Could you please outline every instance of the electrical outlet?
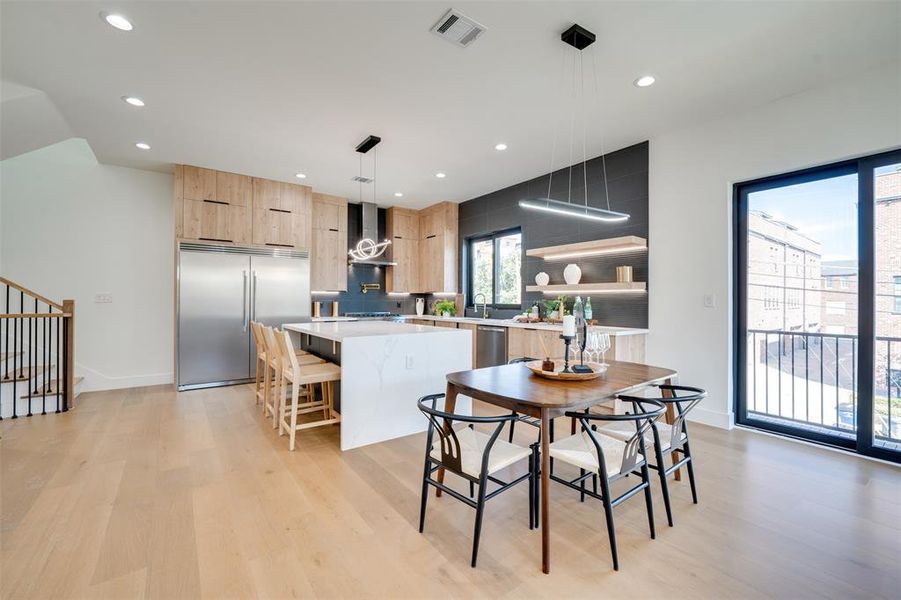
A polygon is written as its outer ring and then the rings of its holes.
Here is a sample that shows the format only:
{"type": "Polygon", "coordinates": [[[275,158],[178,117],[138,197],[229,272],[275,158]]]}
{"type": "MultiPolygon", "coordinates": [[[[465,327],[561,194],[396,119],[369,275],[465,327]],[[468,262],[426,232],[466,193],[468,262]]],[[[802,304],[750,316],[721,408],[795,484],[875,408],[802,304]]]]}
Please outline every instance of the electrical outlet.
{"type": "Polygon", "coordinates": [[[703,297],[703,304],[705,308],[716,308],[716,294],[705,294],[703,297]]]}
{"type": "Polygon", "coordinates": [[[113,303],[113,298],[111,293],[97,293],[94,297],[94,303],[113,303]]]}

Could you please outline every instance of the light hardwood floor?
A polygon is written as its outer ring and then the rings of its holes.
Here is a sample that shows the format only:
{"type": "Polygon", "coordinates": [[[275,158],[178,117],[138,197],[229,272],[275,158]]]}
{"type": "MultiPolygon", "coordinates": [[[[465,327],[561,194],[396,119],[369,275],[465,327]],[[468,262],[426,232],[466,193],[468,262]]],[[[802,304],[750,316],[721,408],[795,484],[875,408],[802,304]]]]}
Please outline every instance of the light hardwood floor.
{"type": "MultiPolygon", "coordinates": [[[[601,507],[553,486],[552,574],[540,573],[540,534],[528,529],[526,484],[488,503],[477,570],[468,567],[474,511],[451,498],[430,499],[425,534],[416,532],[424,436],[418,435],[341,454],[335,427],[304,431],[293,454],[254,407],[252,389],[242,386],[177,394],[169,386],[81,395],[78,408],[69,414],[1,421],[2,497],[0,598],[80,598],[505,597],[725,598],[730,597],[837,598],[899,597],[901,580],[901,469],[747,432],[693,426],[701,505],[692,506],[686,482],[672,484],[676,528],[667,528],[659,494],[655,495],[658,539],[648,539],[643,500],[636,498],[615,509],[622,571],[612,572],[601,507]]],[[[521,424],[516,434],[528,443],[536,430],[521,424]]]]}

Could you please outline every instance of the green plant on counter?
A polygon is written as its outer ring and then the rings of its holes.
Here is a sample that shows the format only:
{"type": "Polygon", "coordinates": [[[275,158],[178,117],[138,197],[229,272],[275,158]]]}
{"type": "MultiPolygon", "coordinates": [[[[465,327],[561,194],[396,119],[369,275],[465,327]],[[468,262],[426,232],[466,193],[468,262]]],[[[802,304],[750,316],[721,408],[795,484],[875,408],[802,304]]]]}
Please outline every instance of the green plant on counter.
{"type": "Polygon", "coordinates": [[[561,318],[566,314],[566,310],[565,305],[569,297],[561,295],[552,300],[545,300],[544,303],[547,314],[550,314],[556,311],[559,311],[558,317],[561,318]]]}
{"type": "Polygon", "coordinates": [[[456,306],[454,302],[449,300],[440,300],[435,303],[434,308],[434,312],[436,316],[441,316],[446,313],[450,316],[456,316],[456,306]]]}

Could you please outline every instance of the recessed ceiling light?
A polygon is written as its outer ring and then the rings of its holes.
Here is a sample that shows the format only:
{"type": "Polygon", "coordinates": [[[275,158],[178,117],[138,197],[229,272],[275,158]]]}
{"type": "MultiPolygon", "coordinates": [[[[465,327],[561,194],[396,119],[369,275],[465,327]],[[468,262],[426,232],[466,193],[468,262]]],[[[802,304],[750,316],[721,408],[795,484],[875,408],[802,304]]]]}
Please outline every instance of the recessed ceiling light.
{"type": "Polygon", "coordinates": [[[394,196],[400,198],[398,197],[403,197],[404,194],[401,192],[396,192],[395,191],[394,196]]]}
{"type": "Polygon", "coordinates": [[[138,142],[134,145],[138,148],[144,150],[148,150],[152,147],[150,145],[144,142],[138,142]]]}
{"type": "Polygon", "coordinates": [[[130,105],[137,107],[145,107],[145,102],[141,99],[137,97],[129,96],[122,96],[122,100],[130,105]]]}
{"type": "Polygon", "coordinates": [[[297,173],[296,172],[295,177],[301,179],[305,179],[307,176],[303,173],[297,173]]]}
{"type": "Polygon", "coordinates": [[[495,146],[495,150],[499,151],[503,151],[507,149],[507,145],[503,143],[500,143],[495,146]]]}
{"type": "Polygon", "coordinates": [[[633,83],[636,87],[646,87],[650,86],[655,83],[656,80],[654,76],[649,75],[645,75],[636,79],[633,83]]]}
{"type": "Polygon", "coordinates": [[[445,178],[446,176],[446,174],[442,172],[439,172],[434,175],[438,178],[445,178]]]}
{"type": "Polygon", "coordinates": [[[125,17],[119,14],[111,14],[102,12],[99,16],[111,26],[123,31],[131,31],[133,27],[132,23],[125,17]]]}

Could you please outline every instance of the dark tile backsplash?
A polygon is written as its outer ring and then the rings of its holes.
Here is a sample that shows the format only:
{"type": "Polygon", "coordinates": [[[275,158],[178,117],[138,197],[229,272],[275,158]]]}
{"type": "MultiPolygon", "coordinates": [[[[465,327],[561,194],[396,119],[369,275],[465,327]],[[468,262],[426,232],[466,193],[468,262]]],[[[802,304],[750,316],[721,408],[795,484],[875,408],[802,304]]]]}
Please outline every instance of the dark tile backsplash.
{"type": "MultiPolygon", "coordinates": [[[[606,208],[605,178],[611,209],[631,214],[625,223],[601,223],[570,219],[555,215],[522,209],[517,205],[520,198],[548,196],[548,174],[461,203],[459,209],[460,256],[465,256],[465,245],[468,238],[515,227],[522,227],[524,249],[629,235],[648,238],[648,141],[589,160],[587,164],[588,205],[606,208]]],[[[348,268],[348,291],[337,295],[313,295],[313,301],[323,301],[323,315],[329,314],[331,300],[339,300],[339,313],[379,311],[414,314],[416,296],[392,297],[385,293],[385,267],[355,265],[348,268]],[[382,289],[362,294],[361,283],[379,283],[382,289]]],[[[648,321],[648,294],[640,295],[594,295],[592,301],[595,318],[605,325],[645,328],[648,321]]],[[[615,267],[623,265],[633,266],[634,281],[648,281],[648,253],[581,258],[572,260],[582,268],[582,282],[615,282],[615,267]]],[[[553,283],[564,283],[562,272],[569,260],[548,262],[523,255],[523,286],[533,284],[536,273],[546,271],[553,283]]],[[[564,200],[568,198],[569,169],[554,171],[551,186],[551,197],[564,200]]],[[[351,203],[348,207],[349,246],[353,247],[360,238],[361,206],[351,203]]],[[[573,188],[570,196],[575,203],[584,201],[582,162],[572,168],[573,188]]],[[[543,294],[523,292],[523,309],[546,298],[543,294]]],[[[379,236],[384,237],[386,229],[386,209],[379,209],[379,236]]],[[[467,274],[464,260],[460,260],[460,287],[465,292],[467,274]]],[[[522,311],[496,309],[491,316],[508,317],[522,311]]],[[[426,296],[428,305],[435,299],[426,296]]]]}
{"type": "MultiPolygon", "coordinates": [[[[519,208],[518,200],[530,197],[547,197],[549,181],[547,174],[460,204],[460,250],[465,257],[466,239],[518,226],[522,229],[524,251],[533,248],[630,235],[648,238],[648,143],[644,142],[633,146],[589,160],[587,164],[588,202],[590,206],[606,208],[605,179],[611,209],[631,214],[625,223],[603,223],[579,220],[519,208]]],[[[548,262],[523,255],[523,285],[534,284],[535,275],[541,271],[547,272],[552,283],[564,283],[562,272],[567,263],[574,262],[581,267],[583,282],[615,282],[615,267],[623,265],[633,266],[634,281],[648,281],[648,254],[639,253],[548,262]]],[[[591,298],[594,315],[602,324],[631,327],[648,327],[648,295],[639,295],[596,295],[591,298]]],[[[568,168],[555,171],[550,182],[551,198],[581,203],[585,200],[583,166],[580,162],[572,167],[573,190],[569,192],[570,173],[568,168]]],[[[536,293],[526,293],[524,288],[522,310],[549,297],[536,293]]],[[[466,260],[460,260],[460,281],[463,288],[467,285],[466,260]]],[[[512,316],[516,310],[495,310],[491,316],[512,316]]]]}

